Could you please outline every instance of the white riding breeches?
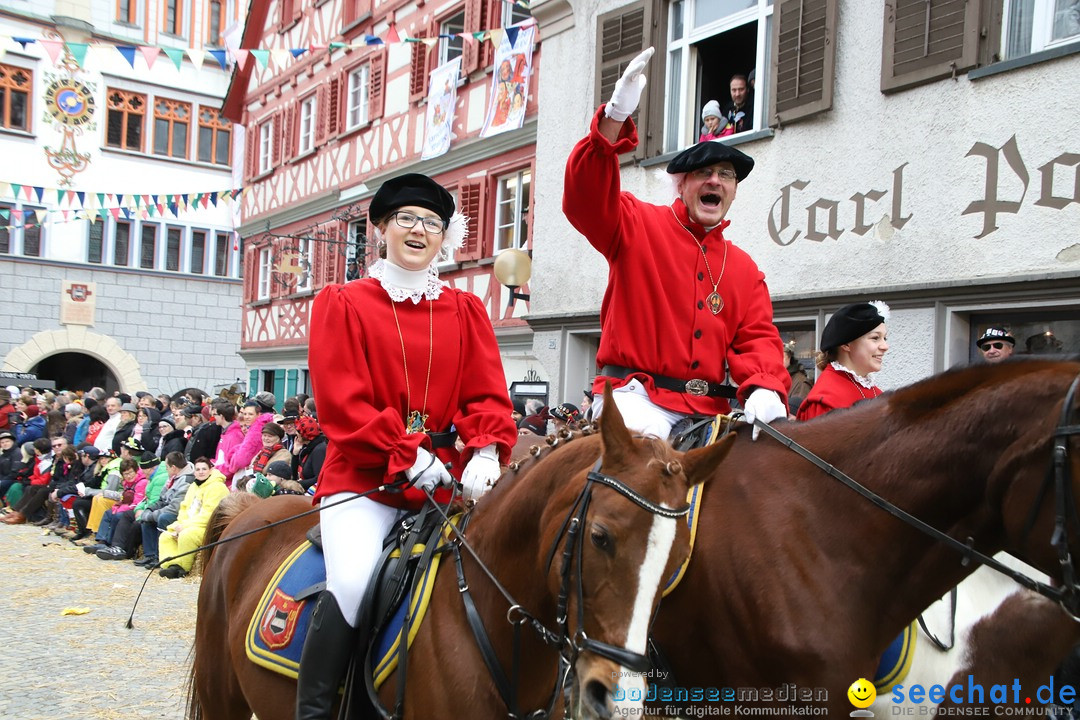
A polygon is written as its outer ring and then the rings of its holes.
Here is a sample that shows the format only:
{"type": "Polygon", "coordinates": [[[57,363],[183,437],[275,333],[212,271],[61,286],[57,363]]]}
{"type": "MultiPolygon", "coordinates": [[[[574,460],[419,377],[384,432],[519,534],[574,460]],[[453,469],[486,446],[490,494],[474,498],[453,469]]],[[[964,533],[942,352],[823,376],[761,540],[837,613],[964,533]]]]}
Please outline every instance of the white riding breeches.
{"type": "MultiPolygon", "coordinates": [[[[666,409],[656,405],[651,401],[644,386],[638,380],[634,379],[625,385],[613,390],[613,399],[628,429],[645,435],[650,435],[666,441],[676,423],[688,415],[666,409]]],[[[595,395],[593,405],[593,418],[601,416],[603,405],[603,396],[595,395]]]]}
{"type": "Polygon", "coordinates": [[[365,497],[357,498],[356,493],[342,492],[321,499],[320,521],[327,580],[326,588],[335,598],[347,622],[354,628],[358,625],[360,605],[383,547],[383,541],[398,518],[406,515],[405,511],[379,503],[365,497]],[[350,497],[356,498],[332,507],[327,506],[350,497]]]}

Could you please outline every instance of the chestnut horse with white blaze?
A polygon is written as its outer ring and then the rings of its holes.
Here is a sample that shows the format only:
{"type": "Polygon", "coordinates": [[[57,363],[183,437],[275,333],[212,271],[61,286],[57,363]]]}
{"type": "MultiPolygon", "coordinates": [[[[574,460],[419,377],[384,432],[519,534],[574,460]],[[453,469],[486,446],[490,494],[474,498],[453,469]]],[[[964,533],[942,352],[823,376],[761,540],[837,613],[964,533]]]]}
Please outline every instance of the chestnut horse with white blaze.
{"type": "MultiPolygon", "coordinates": [[[[662,584],[689,554],[689,534],[684,519],[687,490],[720,462],[730,443],[681,455],[659,440],[632,438],[616,412],[609,412],[600,434],[577,439],[506,477],[478,503],[466,531],[469,545],[521,608],[552,632],[565,627],[565,634],[554,643],[526,624],[521,632],[520,667],[513,668],[514,631],[508,620],[510,605],[469,553],[462,551],[465,578],[502,669],[521,678],[516,700],[524,713],[547,707],[552,698],[561,712],[563,693],[555,692],[561,653],[572,651],[571,696],[577,699],[576,714],[582,717],[610,717],[617,711],[642,711],[643,707],[617,707],[624,657],[638,660],[645,651],[649,621],[656,609],[662,584]],[[568,607],[559,603],[560,594],[569,590],[568,607]]],[[[313,515],[208,550],[199,598],[188,717],[209,720],[285,719],[294,716],[295,681],[251,663],[245,655],[245,631],[268,580],[317,519],[313,515]]],[[[506,718],[507,704],[488,670],[467,619],[455,572],[449,559],[435,579],[429,610],[408,654],[404,718],[506,718]]],[[[227,507],[216,523],[222,540],[308,510],[305,499],[286,496],[251,502],[232,518],[227,507]]],[[[382,705],[393,708],[397,678],[391,676],[380,689],[382,705]]]]}

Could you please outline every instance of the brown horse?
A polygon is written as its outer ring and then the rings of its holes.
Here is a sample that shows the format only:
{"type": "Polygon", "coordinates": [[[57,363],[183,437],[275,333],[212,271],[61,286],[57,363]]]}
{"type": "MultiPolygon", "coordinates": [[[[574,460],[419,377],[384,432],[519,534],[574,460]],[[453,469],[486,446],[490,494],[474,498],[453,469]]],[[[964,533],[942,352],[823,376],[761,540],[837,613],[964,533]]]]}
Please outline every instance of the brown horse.
{"type": "MultiPolygon", "coordinates": [[[[684,579],[662,602],[652,635],[667,661],[671,684],[708,699],[708,688],[717,688],[718,704],[768,698],[801,699],[837,714],[852,710],[845,691],[857,678],[871,677],[882,651],[920,612],[977,568],[962,564],[960,554],[886,513],[771,437],[752,442],[746,426],[704,492],[695,547],[684,579]]],[[[1053,487],[1041,498],[1039,492],[1050,463],[1052,439],[1069,385],[1080,371],[1080,362],[1029,361],[974,367],[947,373],[803,424],[777,423],[776,428],[904,510],[988,555],[1006,549],[1060,581],[1061,567],[1050,542],[1054,516],[1053,487]],[[1025,534],[1026,519],[1035,511],[1034,529],[1025,534]]],[[[1074,525],[1067,535],[1074,558],[1080,548],[1080,535],[1074,525]]],[[[1073,486],[1080,477],[1075,451],[1070,462],[1073,486]]]]}
{"type": "MultiPolygon", "coordinates": [[[[662,582],[687,557],[689,537],[684,520],[662,509],[684,508],[688,486],[704,480],[700,471],[716,466],[729,444],[682,456],[659,441],[631,437],[617,413],[611,412],[601,434],[577,439],[507,478],[478,503],[467,531],[469,544],[521,607],[553,631],[557,627],[556,614],[562,583],[563,527],[589,484],[592,489],[587,512],[577,534],[581,538],[572,576],[568,620],[570,637],[560,644],[606,643],[639,655],[645,651],[648,624],[658,604],[662,582]],[[624,482],[622,491],[594,479],[596,462],[604,476],[624,482]],[[546,557],[553,546],[558,550],[549,568],[546,557]],[[577,602],[579,581],[584,602],[577,602]]],[[[215,720],[247,720],[253,712],[260,720],[293,717],[295,682],[249,662],[244,651],[245,630],[267,581],[316,520],[313,516],[216,547],[206,561],[199,599],[188,717],[215,720]]],[[[508,710],[489,674],[469,626],[453,570],[445,570],[436,577],[428,620],[423,623],[409,654],[404,718],[504,718],[508,710]]],[[[526,624],[521,636],[518,705],[524,712],[547,707],[557,681],[558,653],[526,624]]],[[[511,674],[513,638],[508,602],[499,594],[471,556],[462,552],[467,582],[502,667],[511,674]]],[[[575,693],[586,716],[611,716],[622,666],[587,649],[577,656],[575,693]]],[[[308,510],[301,498],[279,497],[250,504],[230,521],[220,537],[226,538],[308,510]]],[[[392,677],[381,688],[383,706],[391,707],[397,681],[392,677]]],[[[212,523],[212,530],[228,520],[228,509],[212,523]]]]}

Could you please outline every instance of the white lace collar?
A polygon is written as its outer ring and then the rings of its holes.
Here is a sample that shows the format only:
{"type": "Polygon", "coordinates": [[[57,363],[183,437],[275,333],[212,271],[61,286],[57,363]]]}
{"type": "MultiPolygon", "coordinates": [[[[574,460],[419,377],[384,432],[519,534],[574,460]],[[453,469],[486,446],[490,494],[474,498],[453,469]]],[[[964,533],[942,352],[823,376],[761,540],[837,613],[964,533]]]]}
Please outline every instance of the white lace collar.
{"type": "Polygon", "coordinates": [[[839,363],[839,362],[834,361],[830,364],[834,370],[845,373],[852,377],[859,384],[868,389],[872,389],[877,387],[873,379],[869,376],[874,374],[872,372],[865,377],[861,376],[839,363]]]}
{"type": "Polygon", "coordinates": [[[402,302],[410,298],[415,305],[423,299],[434,300],[438,298],[446,284],[440,280],[438,269],[434,263],[424,270],[413,271],[404,269],[389,261],[380,259],[369,268],[369,276],[378,280],[394,302],[402,302]]]}

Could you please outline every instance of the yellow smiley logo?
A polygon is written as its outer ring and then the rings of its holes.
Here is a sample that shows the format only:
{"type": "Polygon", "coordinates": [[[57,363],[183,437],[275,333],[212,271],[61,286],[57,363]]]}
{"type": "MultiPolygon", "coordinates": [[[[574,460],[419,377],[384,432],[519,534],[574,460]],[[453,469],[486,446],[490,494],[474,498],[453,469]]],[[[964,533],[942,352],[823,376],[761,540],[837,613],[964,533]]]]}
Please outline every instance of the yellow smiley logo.
{"type": "Polygon", "coordinates": [[[866,708],[873,704],[876,698],[876,690],[873,684],[864,678],[860,678],[849,686],[847,693],[848,699],[854,707],[862,709],[866,708]]]}

